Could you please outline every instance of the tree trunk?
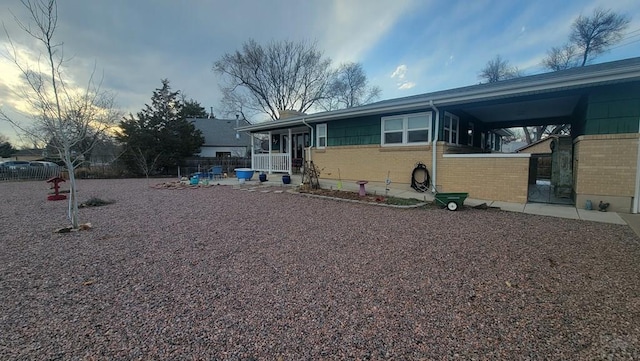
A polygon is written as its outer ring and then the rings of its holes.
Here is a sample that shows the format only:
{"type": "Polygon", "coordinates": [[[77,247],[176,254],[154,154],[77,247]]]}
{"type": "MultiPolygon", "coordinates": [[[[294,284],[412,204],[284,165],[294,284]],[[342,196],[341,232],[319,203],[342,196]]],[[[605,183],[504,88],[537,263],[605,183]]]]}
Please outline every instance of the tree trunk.
{"type": "Polygon", "coordinates": [[[74,166],[69,149],[64,153],[64,162],[68,172],[70,188],[69,196],[68,211],[68,217],[71,223],[73,229],[79,229],[79,215],[77,195],[77,187],[74,169],[74,166]]]}

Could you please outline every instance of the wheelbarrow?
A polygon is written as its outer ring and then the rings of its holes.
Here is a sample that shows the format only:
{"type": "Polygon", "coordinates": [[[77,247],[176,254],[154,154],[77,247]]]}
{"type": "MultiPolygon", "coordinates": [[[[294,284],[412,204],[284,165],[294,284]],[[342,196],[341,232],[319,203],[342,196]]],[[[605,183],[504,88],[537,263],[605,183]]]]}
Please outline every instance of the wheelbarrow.
{"type": "Polygon", "coordinates": [[[451,211],[455,211],[464,204],[464,200],[468,197],[468,193],[436,193],[435,198],[436,204],[440,205],[446,208],[451,211]]]}

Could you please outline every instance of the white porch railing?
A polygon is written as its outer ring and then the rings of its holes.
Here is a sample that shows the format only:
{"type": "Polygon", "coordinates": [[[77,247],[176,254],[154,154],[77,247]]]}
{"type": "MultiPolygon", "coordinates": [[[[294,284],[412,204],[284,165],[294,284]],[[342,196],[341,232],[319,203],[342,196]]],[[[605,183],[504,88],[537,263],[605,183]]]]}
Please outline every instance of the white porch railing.
{"type": "Polygon", "coordinates": [[[256,171],[267,172],[277,172],[290,173],[291,160],[289,153],[273,153],[269,154],[254,154],[252,157],[252,169],[256,171]]]}

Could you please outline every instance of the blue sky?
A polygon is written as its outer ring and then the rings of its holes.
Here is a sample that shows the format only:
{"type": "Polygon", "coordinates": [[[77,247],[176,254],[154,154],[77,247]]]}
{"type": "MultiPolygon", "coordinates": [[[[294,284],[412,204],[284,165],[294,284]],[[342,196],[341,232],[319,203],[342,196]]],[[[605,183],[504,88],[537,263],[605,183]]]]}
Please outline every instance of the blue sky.
{"type": "MultiPolygon", "coordinates": [[[[562,45],[568,38],[571,23],[580,14],[589,14],[599,6],[630,16],[632,21],[623,42],[594,61],[601,62],[640,56],[640,0],[513,1],[499,0],[450,1],[400,0],[381,1],[371,0],[196,0],[176,1],[154,0],[58,0],[59,17],[57,40],[64,43],[64,54],[69,60],[65,69],[66,78],[76,84],[85,85],[95,64],[98,75],[103,78],[102,88],[115,93],[118,106],[125,113],[135,113],[144,107],[162,78],[168,78],[173,88],[200,102],[207,109],[214,106],[214,114],[220,100],[219,79],[211,69],[214,61],[226,53],[235,51],[250,37],[263,44],[273,40],[312,40],[336,65],[349,61],[361,62],[371,83],[382,88],[381,99],[389,99],[479,83],[478,73],[485,63],[498,54],[528,75],[544,71],[539,64],[549,47],[562,45]]],[[[0,19],[26,58],[38,56],[33,41],[18,29],[11,13],[27,22],[27,15],[19,0],[0,0],[0,19]]],[[[9,114],[21,119],[20,100],[15,91],[19,81],[14,65],[0,57],[0,106],[9,114]]],[[[0,132],[17,142],[14,131],[6,123],[0,123],[0,132]]],[[[5,52],[7,37],[3,32],[0,36],[0,51],[5,52]]]]}

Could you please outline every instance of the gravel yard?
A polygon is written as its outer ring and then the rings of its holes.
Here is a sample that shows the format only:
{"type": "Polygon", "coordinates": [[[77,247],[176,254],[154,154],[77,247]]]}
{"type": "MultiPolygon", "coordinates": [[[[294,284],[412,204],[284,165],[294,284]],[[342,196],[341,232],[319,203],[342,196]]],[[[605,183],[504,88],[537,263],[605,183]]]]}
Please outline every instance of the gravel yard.
{"type": "Polygon", "coordinates": [[[91,222],[94,229],[66,234],[51,232],[66,225],[66,201],[45,201],[49,186],[43,182],[1,183],[0,228],[0,360],[343,360],[482,359],[505,360],[640,360],[640,242],[630,227],[489,210],[402,209],[308,197],[297,194],[238,190],[226,185],[195,189],[152,189],[161,180],[136,180],[79,180],[80,202],[93,197],[117,201],[107,206],[80,209],[82,222],[91,222]]]}

